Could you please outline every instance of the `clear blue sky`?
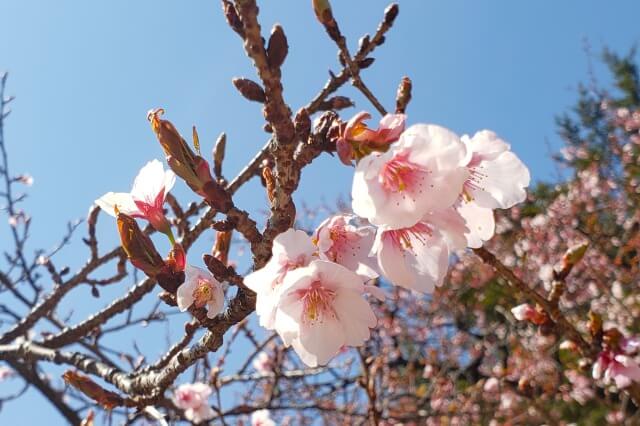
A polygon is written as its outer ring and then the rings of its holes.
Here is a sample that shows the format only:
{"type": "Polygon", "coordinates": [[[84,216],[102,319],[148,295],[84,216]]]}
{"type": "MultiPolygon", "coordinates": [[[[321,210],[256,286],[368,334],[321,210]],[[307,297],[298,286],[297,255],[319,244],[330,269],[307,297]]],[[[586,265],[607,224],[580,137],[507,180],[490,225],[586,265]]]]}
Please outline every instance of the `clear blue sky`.
{"type": "MultiPolygon", "coordinates": [[[[5,129],[14,172],[30,172],[36,180],[25,207],[33,214],[34,246],[50,248],[63,232],[67,220],[83,217],[92,201],[107,190],[128,190],[135,175],[144,162],[162,155],[145,118],[148,108],[163,106],[168,116],[185,134],[196,124],[205,153],[222,130],[228,134],[226,173],[231,178],[266,140],[259,105],[242,99],[230,83],[235,76],[254,77],[254,71],[243,52],[239,38],[226,26],[218,1],[116,0],[99,2],[26,0],[0,0],[0,68],[10,72],[8,93],[18,96],[5,129]]],[[[438,123],[462,134],[489,127],[507,139],[531,169],[535,180],[552,180],[555,174],[548,147],[560,146],[552,118],[574,102],[577,82],[587,80],[588,62],[583,43],[587,39],[598,53],[604,44],[624,53],[639,38],[640,4],[631,0],[602,3],[590,0],[545,1],[400,0],[400,15],[384,46],[375,52],[376,64],[363,73],[366,82],[391,110],[398,81],[405,74],[414,80],[414,99],[409,108],[409,121],[438,123]]],[[[335,48],[315,20],[308,0],[262,1],[261,18],[265,32],[276,22],[283,24],[291,49],[283,70],[286,98],[294,110],[308,101],[325,83],[328,69],[338,70],[335,48]]],[[[327,157],[305,172],[298,199],[312,204],[322,198],[330,200],[349,191],[352,171],[327,157]]],[[[360,34],[374,31],[387,2],[380,0],[334,0],[334,11],[354,50],[360,34]]],[[[51,415],[49,406],[31,392],[22,401],[5,406],[0,413],[0,424],[29,424],[51,415]],[[19,411],[36,405],[42,410],[37,414],[27,413],[28,423],[19,411]]],[[[237,204],[252,211],[261,207],[265,195],[255,185],[238,193],[237,204]]],[[[59,260],[79,267],[86,253],[76,237],[75,244],[59,260]]],[[[341,93],[354,96],[358,107],[344,112],[347,117],[361,109],[374,109],[349,88],[341,93]]],[[[105,220],[104,238],[115,241],[113,224],[105,220]]],[[[6,244],[8,235],[5,225],[0,227],[0,244],[6,244]]],[[[88,291],[74,293],[77,302],[88,296],[88,291]]],[[[596,65],[596,75],[606,82],[601,65],[596,65]]]]}

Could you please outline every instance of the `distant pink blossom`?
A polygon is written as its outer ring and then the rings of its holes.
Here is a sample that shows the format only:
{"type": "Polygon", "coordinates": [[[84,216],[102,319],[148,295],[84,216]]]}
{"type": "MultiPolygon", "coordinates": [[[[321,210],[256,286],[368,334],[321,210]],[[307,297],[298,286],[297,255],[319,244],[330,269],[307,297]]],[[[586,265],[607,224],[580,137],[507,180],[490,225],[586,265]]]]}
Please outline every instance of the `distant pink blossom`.
{"type": "Polygon", "coordinates": [[[15,373],[14,372],[11,368],[3,366],[0,366],[0,382],[1,382],[9,378],[13,377],[15,373]]]}
{"type": "Polygon", "coordinates": [[[630,352],[626,351],[630,349],[629,345],[622,343],[619,350],[606,349],[599,354],[596,361],[593,366],[592,373],[593,378],[597,380],[602,379],[606,386],[613,381],[618,388],[621,389],[628,387],[633,381],[640,382],[640,367],[637,361],[632,357],[630,352]]]}
{"type": "Polygon", "coordinates": [[[263,410],[258,410],[253,412],[251,418],[251,426],[276,426],[276,423],[271,419],[270,415],[270,411],[266,409],[261,409],[263,410]]]}
{"type": "Polygon", "coordinates": [[[489,377],[491,378],[487,379],[483,386],[483,388],[484,392],[489,393],[496,393],[499,391],[500,383],[498,379],[494,377],[489,377]]]}
{"type": "Polygon", "coordinates": [[[547,316],[530,305],[525,303],[517,306],[511,309],[511,311],[517,321],[526,321],[531,322],[537,325],[541,325],[547,321],[547,316]]]}
{"type": "Polygon", "coordinates": [[[259,373],[264,374],[269,373],[273,371],[273,361],[269,354],[264,351],[260,351],[254,359],[253,358],[252,364],[255,370],[259,373]]]}
{"type": "Polygon", "coordinates": [[[173,399],[176,406],[185,411],[185,417],[190,421],[194,423],[200,423],[212,419],[216,414],[208,403],[208,399],[213,390],[206,384],[198,382],[181,385],[175,390],[173,399]]]}

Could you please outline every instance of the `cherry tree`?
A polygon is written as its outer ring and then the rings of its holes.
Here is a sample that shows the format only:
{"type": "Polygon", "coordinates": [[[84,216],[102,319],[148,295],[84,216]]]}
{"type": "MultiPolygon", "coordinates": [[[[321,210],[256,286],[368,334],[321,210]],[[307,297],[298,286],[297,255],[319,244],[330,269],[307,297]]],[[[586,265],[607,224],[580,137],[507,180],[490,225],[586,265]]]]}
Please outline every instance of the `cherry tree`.
{"type": "Polygon", "coordinates": [[[486,129],[465,136],[422,118],[407,115],[413,85],[407,76],[400,81],[393,110],[387,110],[364,82],[363,71],[373,64],[373,52],[383,44],[400,10],[396,3],[386,8],[376,32],[361,38],[356,52],[350,52],[328,0],[312,0],[311,9],[338,50],[341,67],[309,102],[294,113],[285,98],[280,72],[289,50],[284,28],[276,24],[265,40],[255,0],[222,0],[222,11],[256,69],[258,80],[234,79],[234,85],[245,99],[262,104],[268,142],[233,179],[223,173],[227,137],[220,136],[209,159],[194,126],[188,139],[170,121],[171,112],[156,107],[147,113],[150,128],[165,154],[164,162],[153,158],[141,168],[129,191],[98,194],[85,222],[88,259],[77,272],[55,264],[56,255],[82,229],[79,223],[71,224],[57,249],[27,253],[30,217],[21,207],[21,186],[32,184],[30,176],[11,174],[2,127],[12,99],[5,96],[6,74],[0,84],[0,173],[6,186],[0,191],[13,239],[1,275],[0,381],[17,380],[23,387],[13,394],[0,394],[3,404],[20,397],[30,388],[36,388],[69,423],[89,425],[101,421],[213,424],[566,424],[578,421],[636,422],[640,412],[640,340],[637,334],[639,222],[640,82],[632,58],[605,53],[619,88],[613,94],[594,87],[582,90],[576,113],[558,119],[566,144],[558,160],[572,175],[554,185],[532,184],[529,170],[500,135],[486,129]],[[322,154],[335,158],[333,166],[353,169],[349,203],[317,209],[324,215],[310,215],[293,201],[303,170],[322,154]],[[170,342],[154,339],[154,348],[124,347],[111,337],[131,330],[184,322],[180,339],[170,342]],[[89,285],[96,297],[95,313],[73,324],[64,317],[59,306],[75,289],[89,285]],[[266,219],[245,211],[234,199],[235,192],[256,177],[260,180],[269,204],[266,219]],[[344,113],[353,101],[336,93],[349,83],[371,103],[371,111],[344,113]],[[98,220],[110,221],[122,244],[107,250],[99,243],[98,220]],[[245,249],[252,255],[248,272],[233,260],[231,247],[245,249]],[[114,300],[104,301],[100,289],[119,285],[123,292],[114,300]],[[180,200],[170,192],[178,184],[190,188],[190,199],[180,200]],[[214,235],[210,252],[197,252],[193,244],[214,235]],[[128,290],[120,285],[132,276],[140,279],[128,290]]]}

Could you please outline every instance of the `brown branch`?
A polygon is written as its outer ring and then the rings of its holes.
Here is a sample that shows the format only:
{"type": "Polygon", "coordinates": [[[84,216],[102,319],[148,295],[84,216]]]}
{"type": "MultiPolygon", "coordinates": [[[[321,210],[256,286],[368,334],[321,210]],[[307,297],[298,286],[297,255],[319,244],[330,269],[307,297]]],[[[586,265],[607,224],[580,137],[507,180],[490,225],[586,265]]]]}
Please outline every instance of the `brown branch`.
{"type": "Polygon", "coordinates": [[[493,267],[495,271],[511,285],[528,299],[534,302],[542,308],[555,324],[558,329],[558,333],[565,336],[576,343],[580,348],[583,354],[593,359],[597,355],[597,351],[575,328],[552,304],[547,299],[531,288],[523,281],[515,275],[512,271],[496,258],[494,254],[483,248],[473,249],[474,253],[480,257],[484,262],[493,267]]]}
{"type": "Polygon", "coordinates": [[[63,417],[72,425],[79,425],[81,420],[76,411],[67,405],[64,401],[63,394],[55,391],[51,386],[40,378],[34,365],[25,365],[19,362],[10,359],[7,363],[30,384],[36,387],[41,394],[54,405],[63,417]]]}

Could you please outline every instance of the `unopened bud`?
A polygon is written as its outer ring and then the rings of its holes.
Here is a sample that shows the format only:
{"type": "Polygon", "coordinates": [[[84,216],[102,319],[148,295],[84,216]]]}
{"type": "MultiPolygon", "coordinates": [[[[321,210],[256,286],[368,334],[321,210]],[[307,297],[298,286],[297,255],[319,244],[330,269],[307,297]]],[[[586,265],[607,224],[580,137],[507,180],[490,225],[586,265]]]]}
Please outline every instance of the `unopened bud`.
{"type": "Polygon", "coordinates": [[[331,6],[328,0],[312,0],[312,4],[317,18],[320,23],[324,26],[327,33],[333,41],[338,41],[341,35],[338,25],[333,16],[331,6]]]}
{"type": "Polygon", "coordinates": [[[319,21],[324,25],[334,20],[331,7],[329,0],[312,0],[313,9],[316,16],[319,21]]]}
{"type": "Polygon", "coordinates": [[[397,3],[393,3],[386,8],[384,14],[384,23],[388,26],[392,26],[399,13],[399,7],[397,3]]]}
{"type": "Polygon", "coordinates": [[[336,111],[347,108],[352,107],[356,104],[349,98],[344,96],[335,96],[321,103],[318,109],[327,111],[328,110],[334,110],[336,111]]]}
{"type": "Polygon", "coordinates": [[[600,339],[602,336],[602,328],[603,324],[602,317],[598,314],[592,311],[590,311],[588,315],[589,317],[588,324],[588,328],[591,335],[593,337],[596,339],[600,339]]]}
{"type": "Polygon", "coordinates": [[[81,374],[71,370],[67,370],[62,376],[65,382],[95,401],[108,411],[116,407],[125,405],[124,399],[116,393],[104,389],[87,376],[81,374]]]}
{"type": "Polygon", "coordinates": [[[268,62],[271,69],[279,69],[284,62],[288,53],[289,48],[286,36],[283,29],[280,25],[276,24],[273,28],[268,42],[267,53],[268,62]]]}
{"type": "Polygon", "coordinates": [[[371,57],[367,57],[358,62],[358,67],[361,69],[365,69],[369,67],[375,62],[375,58],[371,57]]]}
{"type": "Polygon", "coordinates": [[[264,167],[262,170],[262,175],[266,188],[269,201],[273,204],[275,197],[275,192],[276,188],[275,179],[273,175],[270,167],[264,167]]]}
{"type": "Polygon", "coordinates": [[[223,281],[229,276],[230,270],[226,265],[217,258],[208,254],[203,255],[203,260],[205,264],[209,270],[219,281],[223,281]]]}
{"type": "Polygon", "coordinates": [[[225,155],[226,143],[226,134],[222,133],[218,138],[215,143],[213,152],[214,166],[214,173],[217,179],[222,179],[222,166],[224,159],[225,155]]]}
{"type": "Polygon", "coordinates": [[[620,331],[616,328],[611,328],[604,331],[603,336],[603,343],[609,348],[613,350],[617,350],[619,348],[620,344],[624,337],[620,331]]]}
{"type": "Polygon", "coordinates": [[[249,79],[245,78],[236,78],[232,80],[232,81],[237,90],[248,100],[257,102],[264,103],[266,99],[264,90],[259,84],[249,79]]]}
{"type": "Polygon", "coordinates": [[[411,99],[412,95],[412,82],[409,77],[404,76],[402,79],[400,84],[399,84],[396,96],[396,113],[405,113],[407,106],[411,99]]]}
{"type": "Polygon", "coordinates": [[[160,272],[164,265],[162,258],[156,250],[151,239],[139,227],[136,221],[131,217],[122,213],[118,212],[116,207],[118,229],[123,249],[132,264],[137,268],[141,270],[148,276],[153,278],[160,272]]]}
{"type": "Polygon", "coordinates": [[[585,254],[589,244],[587,242],[583,242],[568,249],[564,255],[562,261],[563,266],[563,270],[571,268],[581,261],[585,254]]]}
{"type": "Polygon", "coordinates": [[[232,231],[218,231],[216,234],[216,238],[214,248],[212,252],[214,257],[221,261],[224,265],[228,265],[228,258],[229,252],[231,245],[232,231]]]}
{"type": "Polygon", "coordinates": [[[222,0],[223,7],[223,11],[228,24],[237,34],[244,38],[244,30],[243,25],[238,15],[237,11],[235,7],[231,2],[227,0],[222,0]]]}
{"type": "Polygon", "coordinates": [[[164,111],[160,109],[149,111],[148,118],[155,133],[167,156],[167,162],[169,166],[177,175],[183,179],[192,190],[203,197],[213,207],[223,212],[227,212],[232,206],[231,197],[219,183],[213,180],[209,164],[205,159],[194,153],[172,124],[168,121],[160,118],[164,111]]]}

